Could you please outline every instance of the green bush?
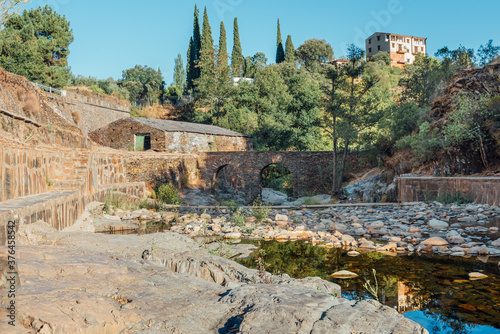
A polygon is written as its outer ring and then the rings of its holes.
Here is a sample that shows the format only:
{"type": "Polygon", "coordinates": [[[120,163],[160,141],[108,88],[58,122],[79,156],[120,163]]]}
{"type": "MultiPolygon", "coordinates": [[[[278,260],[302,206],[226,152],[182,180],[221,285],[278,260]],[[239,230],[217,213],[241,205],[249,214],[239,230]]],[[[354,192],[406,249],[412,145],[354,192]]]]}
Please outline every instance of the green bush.
{"type": "Polygon", "coordinates": [[[240,226],[240,227],[244,226],[246,222],[246,218],[244,214],[242,212],[241,208],[237,208],[239,209],[235,212],[233,214],[231,219],[234,225],[236,226],[240,226]]]}
{"type": "Polygon", "coordinates": [[[170,183],[166,183],[159,186],[156,190],[157,199],[161,202],[166,204],[179,205],[181,200],[178,193],[178,189],[175,186],[170,183]]]}
{"type": "Polygon", "coordinates": [[[437,131],[432,132],[431,134],[429,122],[424,122],[420,127],[418,133],[413,135],[406,136],[397,141],[395,145],[397,149],[402,149],[411,148],[413,151],[416,158],[422,162],[426,162],[433,154],[437,152],[443,148],[443,140],[437,136],[437,131]]]}
{"type": "Polygon", "coordinates": [[[260,196],[258,196],[258,198],[254,201],[252,211],[251,209],[252,216],[257,220],[255,221],[260,222],[267,218],[271,210],[271,208],[266,206],[263,206],[262,201],[260,196]]]}

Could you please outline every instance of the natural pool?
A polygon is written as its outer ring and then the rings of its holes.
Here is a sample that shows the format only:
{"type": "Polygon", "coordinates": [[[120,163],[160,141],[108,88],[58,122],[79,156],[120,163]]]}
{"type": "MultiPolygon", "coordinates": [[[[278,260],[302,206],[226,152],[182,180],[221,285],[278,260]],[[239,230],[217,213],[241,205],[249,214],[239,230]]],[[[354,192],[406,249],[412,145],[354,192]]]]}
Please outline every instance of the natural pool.
{"type": "MultiPolygon", "coordinates": [[[[342,287],[342,296],[349,299],[374,298],[364,286],[368,280],[374,285],[373,268],[379,285],[378,296],[380,302],[396,309],[406,317],[415,321],[424,327],[431,333],[500,333],[500,269],[498,265],[499,258],[459,258],[447,256],[417,255],[395,256],[376,252],[364,253],[356,257],[347,256],[347,250],[316,247],[306,242],[286,242],[245,240],[244,243],[252,243],[265,250],[266,270],[274,274],[286,273],[295,278],[302,278],[308,276],[317,276],[336,283],[342,287]],[[347,270],[357,273],[358,277],[347,279],[331,278],[331,274],[341,270],[347,270]],[[489,278],[473,281],[468,279],[469,272],[480,272],[486,274],[489,278]]],[[[257,268],[255,257],[237,260],[240,264],[253,268],[257,268]]]]}

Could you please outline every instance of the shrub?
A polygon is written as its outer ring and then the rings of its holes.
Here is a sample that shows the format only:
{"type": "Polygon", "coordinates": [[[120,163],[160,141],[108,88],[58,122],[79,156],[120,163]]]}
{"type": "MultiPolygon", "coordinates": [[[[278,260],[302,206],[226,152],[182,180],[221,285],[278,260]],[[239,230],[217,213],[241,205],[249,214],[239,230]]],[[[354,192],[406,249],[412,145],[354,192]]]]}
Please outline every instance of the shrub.
{"type": "Polygon", "coordinates": [[[443,140],[437,137],[437,131],[431,132],[430,130],[430,126],[428,122],[425,122],[420,126],[418,134],[410,135],[402,138],[396,142],[396,148],[399,149],[411,148],[417,158],[422,162],[426,162],[432,155],[438,151],[443,148],[443,140]]]}
{"type": "Polygon", "coordinates": [[[251,209],[252,216],[257,220],[255,221],[260,222],[267,218],[271,210],[271,208],[263,205],[262,202],[260,195],[255,201],[254,200],[252,211],[251,209]]]}
{"type": "Polygon", "coordinates": [[[162,202],[166,204],[179,205],[181,200],[178,193],[178,189],[173,185],[171,183],[167,183],[159,186],[156,190],[157,199],[162,202]]]}
{"type": "Polygon", "coordinates": [[[28,116],[32,114],[38,114],[40,110],[39,109],[38,99],[36,95],[34,93],[30,93],[25,97],[25,102],[23,107],[23,111],[28,114],[28,116]]]}
{"type": "Polygon", "coordinates": [[[232,221],[235,226],[240,226],[240,227],[244,226],[246,222],[246,218],[244,214],[242,212],[241,208],[237,208],[239,209],[237,211],[233,213],[232,217],[232,221]]]}
{"type": "Polygon", "coordinates": [[[82,120],[81,115],[79,112],[72,112],[72,116],[73,120],[76,124],[80,124],[81,120],[82,120]]]}

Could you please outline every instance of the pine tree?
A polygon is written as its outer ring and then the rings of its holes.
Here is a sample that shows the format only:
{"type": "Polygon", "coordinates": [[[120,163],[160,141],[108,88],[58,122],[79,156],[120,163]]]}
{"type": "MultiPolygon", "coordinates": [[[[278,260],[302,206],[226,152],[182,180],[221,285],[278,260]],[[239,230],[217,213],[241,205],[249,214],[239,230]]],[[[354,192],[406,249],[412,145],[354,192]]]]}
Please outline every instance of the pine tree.
{"type": "Polygon", "coordinates": [[[205,6],[203,21],[203,26],[201,40],[200,59],[197,66],[200,70],[200,77],[195,82],[196,88],[201,95],[201,96],[205,97],[210,94],[211,91],[216,88],[216,63],[215,52],[210,24],[209,23],[207,11],[205,6]]]}
{"type": "Polygon", "coordinates": [[[232,73],[233,77],[241,77],[244,72],[244,63],[245,61],[242,54],[242,50],[240,40],[238,27],[237,18],[234,18],[234,35],[232,55],[232,73]]]}
{"type": "Polygon", "coordinates": [[[221,22],[220,29],[219,48],[217,56],[217,77],[219,86],[223,86],[228,85],[230,77],[228,61],[227,45],[226,38],[226,32],[225,27],[223,22],[221,22]]]}
{"type": "Polygon", "coordinates": [[[291,63],[295,63],[296,60],[295,55],[295,49],[293,44],[292,39],[290,35],[288,35],[285,46],[285,59],[286,61],[291,63]]]}
{"type": "Polygon", "coordinates": [[[283,62],[285,59],[285,55],[282,42],[280,27],[279,19],[278,18],[277,25],[277,45],[276,60],[276,64],[283,62]]]}
{"type": "Polygon", "coordinates": [[[194,88],[194,82],[200,75],[200,70],[197,66],[200,58],[201,40],[199,18],[199,12],[197,6],[195,5],[194,17],[193,30],[193,35],[190,40],[188,51],[187,60],[188,58],[186,71],[187,75],[186,90],[190,90],[194,88]]]}

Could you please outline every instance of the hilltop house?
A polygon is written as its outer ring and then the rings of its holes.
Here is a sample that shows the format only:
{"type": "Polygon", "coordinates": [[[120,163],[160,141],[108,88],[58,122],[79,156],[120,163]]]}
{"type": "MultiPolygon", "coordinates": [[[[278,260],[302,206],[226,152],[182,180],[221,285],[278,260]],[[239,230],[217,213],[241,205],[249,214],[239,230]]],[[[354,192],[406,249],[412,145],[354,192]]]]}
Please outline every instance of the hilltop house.
{"type": "Polygon", "coordinates": [[[411,64],[415,61],[415,57],[420,54],[425,55],[427,54],[426,44],[427,38],[378,32],[377,32],[365,40],[366,46],[366,57],[369,59],[379,52],[388,52],[392,60],[391,65],[393,67],[399,67],[403,69],[404,65],[411,64]]]}

